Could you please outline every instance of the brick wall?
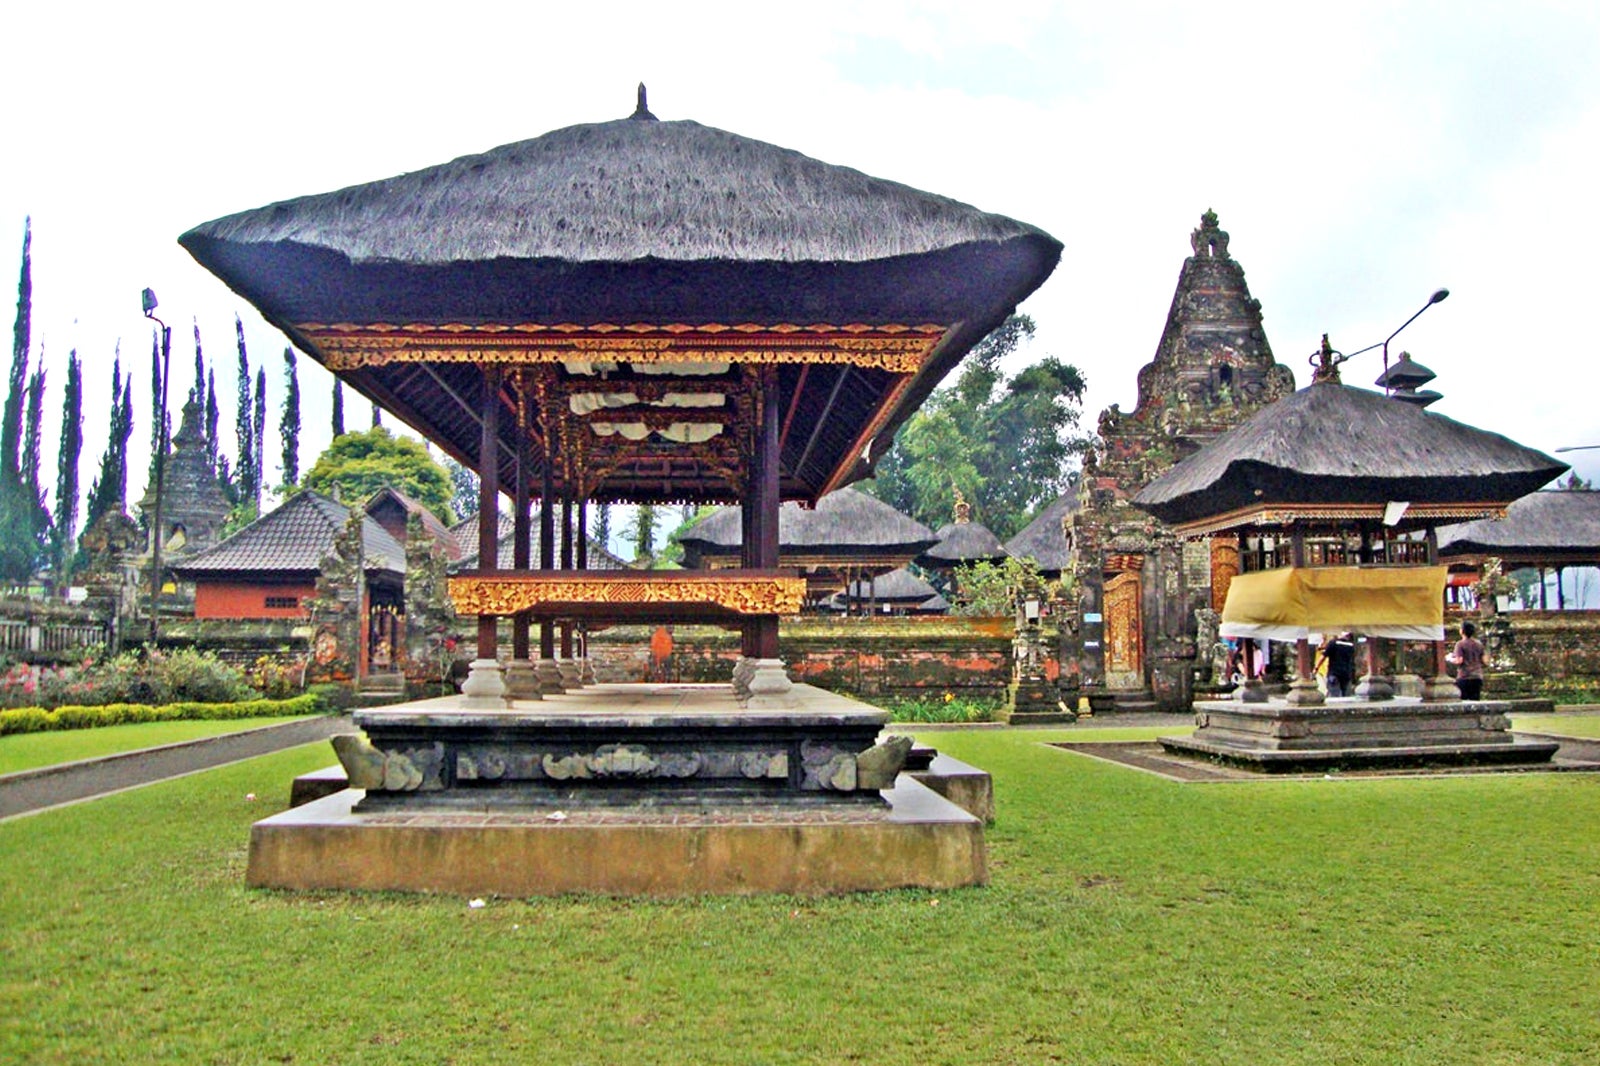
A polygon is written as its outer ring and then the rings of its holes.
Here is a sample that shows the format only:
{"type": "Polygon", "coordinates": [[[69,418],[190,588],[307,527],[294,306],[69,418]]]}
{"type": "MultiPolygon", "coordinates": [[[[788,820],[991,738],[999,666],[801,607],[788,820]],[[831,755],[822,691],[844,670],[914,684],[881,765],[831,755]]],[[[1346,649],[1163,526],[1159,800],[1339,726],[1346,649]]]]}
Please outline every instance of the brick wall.
{"type": "Polygon", "coordinates": [[[314,583],[276,585],[242,582],[203,581],[196,584],[194,617],[200,619],[301,619],[309,616],[300,603],[315,594],[314,583]],[[293,601],[293,606],[267,606],[269,598],[276,603],[293,601]]]}

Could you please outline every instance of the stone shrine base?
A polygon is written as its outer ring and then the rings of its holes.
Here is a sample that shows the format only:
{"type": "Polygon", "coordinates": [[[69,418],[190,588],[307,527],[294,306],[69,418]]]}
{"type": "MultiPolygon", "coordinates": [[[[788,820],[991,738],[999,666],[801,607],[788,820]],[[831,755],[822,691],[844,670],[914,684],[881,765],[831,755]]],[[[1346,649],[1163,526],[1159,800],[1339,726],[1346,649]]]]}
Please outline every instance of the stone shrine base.
{"type": "Polygon", "coordinates": [[[1519,706],[1506,701],[1453,701],[1426,703],[1412,697],[1370,702],[1359,699],[1333,699],[1320,706],[1295,706],[1277,698],[1265,703],[1207,701],[1195,703],[1197,730],[1189,737],[1159,737],[1160,745],[1170,753],[1216,759],[1241,767],[1268,772],[1291,772],[1331,767],[1377,767],[1534,764],[1548,762],[1559,746],[1555,742],[1516,736],[1510,732],[1509,712],[1519,706]]]}
{"type": "MultiPolygon", "coordinates": [[[[580,892],[656,895],[782,892],[817,894],[902,887],[946,888],[987,883],[983,820],[956,804],[980,799],[967,778],[988,776],[959,763],[931,768],[935,785],[960,777],[954,803],[906,772],[870,787],[863,758],[856,792],[843,787],[834,753],[870,747],[885,717],[876,709],[806,686],[796,686],[789,712],[739,710],[727,686],[599,686],[492,713],[452,710],[446,701],[429,701],[356,716],[381,752],[383,788],[344,788],[254,824],[246,879],[253,886],[295,889],[361,889],[525,896],[580,892]],[[390,783],[397,752],[411,773],[390,783]],[[579,752],[590,752],[578,777],[567,774],[579,752]],[[484,780],[483,767],[493,764],[496,777],[484,780]],[[764,772],[750,777],[747,762],[764,772]]],[[[312,795],[341,786],[342,771],[328,771],[305,783],[312,795]]],[[[992,795],[984,791],[981,815],[992,811],[992,795]]]]}

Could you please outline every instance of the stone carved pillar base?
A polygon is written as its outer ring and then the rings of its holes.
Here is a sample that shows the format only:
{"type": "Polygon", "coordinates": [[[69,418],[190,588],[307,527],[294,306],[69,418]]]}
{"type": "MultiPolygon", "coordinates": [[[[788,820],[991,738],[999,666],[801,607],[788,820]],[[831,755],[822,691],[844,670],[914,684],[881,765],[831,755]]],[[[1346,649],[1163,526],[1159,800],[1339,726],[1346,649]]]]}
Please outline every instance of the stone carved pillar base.
{"type": "Polygon", "coordinates": [[[1393,699],[1395,692],[1393,683],[1390,678],[1380,675],[1369,674],[1362,677],[1358,682],[1355,689],[1355,695],[1359,698],[1370,701],[1383,701],[1393,699]]]}
{"type": "Polygon", "coordinates": [[[1460,689],[1455,679],[1447,674],[1441,674],[1427,680],[1422,690],[1422,702],[1435,702],[1458,701],[1462,698],[1460,689]]]}
{"type": "Polygon", "coordinates": [[[792,693],[793,685],[781,659],[754,659],[747,687],[749,695],[744,704],[748,709],[772,709],[787,708],[794,705],[792,693]]]}
{"type": "Polygon", "coordinates": [[[463,705],[470,709],[505,709],[508,693],[504,678],[504,669],[496,659],[476,659],[471,662],[468,675],[462,686],[463,705]]]}
{"type": "Polygon", "coordinates": [[[741,700],[747,699],[750,695],[749,680],[754,671],[755,660],[742,655],[737,661],[732,672],[731,684],[736,697],[741,700]]]}
{"type": "Polygon", "coordinates": [[[563,685],[558,665],[553,658],[541,658],[537,663],[535,668],[539,681],[541,695],[559,695],[567,691],[563,685]]]}
{"type": "Polygon", "coordinates": [[[580,669],[579,678],[581,686],[589,686],[597,683],[597,678],[592,658],[586,653],[579,661],[580,669]]]}
{"type": "Polygon", "coordinates": [[[1269,694],[1264,680],[1260,678],[1249,678],[1240,683],[1233,694],[1233,699],[1238,702],[1251,703],[1263,703],[1268,702],[1269,694]]]}
{"type": "Polygon", "coordinates": [[[565,690],[570,691],[582,688],[581,671],[581,664],[575,658],[558,658],[556,662],[561,683],[565,690]]]}
{"type": "Polygon", "coordinates": [[[505,672],[505,683],[511,698],[519,700],[539,700],[543,699],[536,665],[532,660],[514,659],[507,664],[505,672]]]}
{"type": "Polygon", "coordinates": [[[1317,706],[1324,705],[1326,701],[1325,695],[1317,686],[1316,682],[1309,678],[1296,678],[1290,685],[1285,698],[1288,704],[1298,706],[1317,706]]]}

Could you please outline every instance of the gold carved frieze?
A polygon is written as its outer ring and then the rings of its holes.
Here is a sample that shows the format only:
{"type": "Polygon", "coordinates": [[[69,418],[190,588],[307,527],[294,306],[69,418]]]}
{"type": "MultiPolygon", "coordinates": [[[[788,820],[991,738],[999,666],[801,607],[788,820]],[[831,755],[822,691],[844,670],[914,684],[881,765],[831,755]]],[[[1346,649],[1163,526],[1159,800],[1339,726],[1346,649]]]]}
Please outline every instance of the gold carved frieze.
{"type": "Polygon", "coordinates": [[[486,576],[460,575],[449,578],[449,593],[458,613],[503,616],[539,609],[556,610],[575,607],[699,605],[716,607],[738,615],[794,615],[800,612],[805,596],[805,578],[794,576],[659,575],[613,578],[596,576],[552,575],[547,573],[486,576]]]}
{"type": "Polygon", "coordinates": [[[299,323],[295,328],[313,344],[330,370],[341,371],[399,363],[458,363],[532,365],[575,361],[665,365],[715,362],[762,365],[823,363],[848,365],[898,374],[915,374],[948,331],[942,326],[656,326],[586,326],[425,324],[387,325],[299,323]]]}

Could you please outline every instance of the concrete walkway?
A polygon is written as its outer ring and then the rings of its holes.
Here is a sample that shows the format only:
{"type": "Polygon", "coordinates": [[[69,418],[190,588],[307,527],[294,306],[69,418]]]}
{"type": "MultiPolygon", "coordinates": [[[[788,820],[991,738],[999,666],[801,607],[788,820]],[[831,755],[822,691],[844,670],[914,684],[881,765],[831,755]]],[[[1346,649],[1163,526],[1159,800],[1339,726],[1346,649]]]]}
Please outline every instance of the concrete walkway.
{"type": "Polygon", "coordinates": [[[0,821],[193,773],[322,740],[352,729],[347,716],[329,715],[252,729],[240,732],[35,769],[0,776],[0,821]]]}

